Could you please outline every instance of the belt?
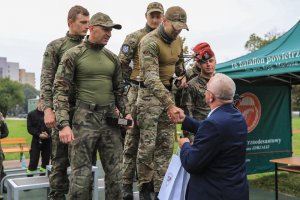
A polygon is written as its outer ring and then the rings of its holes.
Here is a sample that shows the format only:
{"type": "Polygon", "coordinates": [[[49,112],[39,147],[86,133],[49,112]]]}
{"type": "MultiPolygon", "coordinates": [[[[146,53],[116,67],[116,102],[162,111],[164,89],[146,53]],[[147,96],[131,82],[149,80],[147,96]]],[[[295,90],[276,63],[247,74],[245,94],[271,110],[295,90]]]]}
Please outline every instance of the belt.
{"type": "Polygon", "coordinates": [[[139,85],[140,82],[132,79],[129,79],[129,82],[135,85],[139,85]]]}
{"type": "MultiPolygon", "coordinates": [[[[172,89],[172,85],[164,85],[167,90],[171,91],[172,89]]],[[[144,82],[139,82],[140,89],[141,88],[147,88],[144,84],[144,82]]]]}
{"type": "Polygon", "coordinates": [[[76,104],[78,107],[86,109],[93,111],[100,111],[108,109],[114,109],[115,105],[116,104],[112,103],[106,105],[102,105],[90,103],[88,103],[81,101],[77,101],[76,104]]]}
{"type": "Polygon", "coordinates": [[[146,88],[146,86],[145,86],[143,81],[138,81],[130,79],[131,80],[129,80],[131,84],[132,82],[132,84],[140,86],[142,88],[146,88]]]}

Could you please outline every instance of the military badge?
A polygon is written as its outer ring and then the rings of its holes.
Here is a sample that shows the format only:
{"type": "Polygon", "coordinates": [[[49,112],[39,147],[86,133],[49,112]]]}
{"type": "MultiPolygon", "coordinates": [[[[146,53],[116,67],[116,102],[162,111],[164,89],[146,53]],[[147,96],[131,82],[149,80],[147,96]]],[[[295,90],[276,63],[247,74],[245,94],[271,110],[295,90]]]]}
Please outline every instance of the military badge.
{"type": "Polygon", "coordinates": [[[130,54],[129,53],[130,46],[126,44],[124,44],[121,49],[122,53],[124,53],[126,55],[130,54]]]}
{"type": "Polygon", "coordinates": [[[205,60],[209,59],[210,56],[209,56],[208,52],[205,52],[203,56],[205,60]]]}

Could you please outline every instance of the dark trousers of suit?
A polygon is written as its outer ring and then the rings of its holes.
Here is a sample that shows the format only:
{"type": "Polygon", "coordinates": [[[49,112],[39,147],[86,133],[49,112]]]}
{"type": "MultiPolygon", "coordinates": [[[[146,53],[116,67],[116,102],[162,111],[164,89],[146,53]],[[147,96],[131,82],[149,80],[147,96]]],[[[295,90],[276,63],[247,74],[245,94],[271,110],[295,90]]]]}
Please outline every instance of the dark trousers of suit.
{"type": "Polygon", "coordinates": [[[47,167],[45,166],[50,164],[49,163],[51,155],[51,140],[49,139],[44,140],[37,138],[33,138],[31,144],[30,156],[30,160],[28,168],[28,170],[32,171],[37,170],[38,162],[39,164],[40,154],[41,156],[42,162],[41,167],[45,169],[47,167]]]}

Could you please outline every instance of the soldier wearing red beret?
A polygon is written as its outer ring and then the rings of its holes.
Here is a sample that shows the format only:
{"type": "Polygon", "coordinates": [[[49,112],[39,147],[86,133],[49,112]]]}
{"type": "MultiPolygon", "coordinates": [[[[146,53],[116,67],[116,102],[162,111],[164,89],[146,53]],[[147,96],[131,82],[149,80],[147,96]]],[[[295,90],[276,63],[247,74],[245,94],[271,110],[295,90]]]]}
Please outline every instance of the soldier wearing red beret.
{"type": "MultiPolygon", "coordinates": [[[[215,71],[216,62],[215,55],[211,48],[209,44],[205,42],[196,45],[193,49],[196,56],[195,60],[200,67],[202,71],[195,77],[188,82],[188,86],[183,92],[181,105],[184,110],[185,114],[194,118],[200,121],[204,120],[207,116],[210,110],[209,106],[205,103],[205,91],[206,85],[210,78],[214,75],[215,71]]],[[[192,142],[194,138],[194,134],[188,132],[184,132],[184,136],[189,138],[192,142]]]]}

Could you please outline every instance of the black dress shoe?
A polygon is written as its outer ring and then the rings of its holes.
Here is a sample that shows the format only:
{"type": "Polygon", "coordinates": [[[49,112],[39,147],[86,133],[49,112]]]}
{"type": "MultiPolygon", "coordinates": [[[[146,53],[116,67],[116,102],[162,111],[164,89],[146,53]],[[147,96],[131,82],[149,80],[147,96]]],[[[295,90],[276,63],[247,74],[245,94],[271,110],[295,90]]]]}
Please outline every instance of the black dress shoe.
{"type": "Polygon", "coordinates": [[[152,191],[153,193],[153,188],[151,183],[143,183],[141,187],[141,189],[139,193],[139,199],[142,200],[152,200],[151,195],[152,191]]]}

